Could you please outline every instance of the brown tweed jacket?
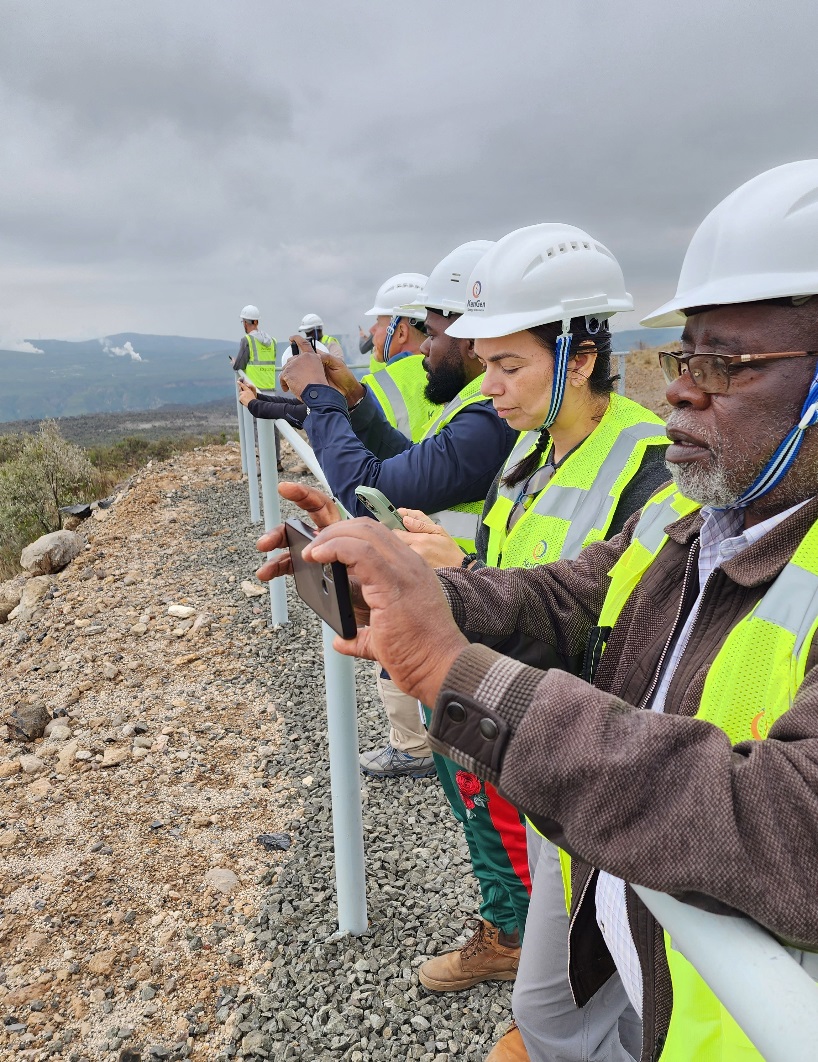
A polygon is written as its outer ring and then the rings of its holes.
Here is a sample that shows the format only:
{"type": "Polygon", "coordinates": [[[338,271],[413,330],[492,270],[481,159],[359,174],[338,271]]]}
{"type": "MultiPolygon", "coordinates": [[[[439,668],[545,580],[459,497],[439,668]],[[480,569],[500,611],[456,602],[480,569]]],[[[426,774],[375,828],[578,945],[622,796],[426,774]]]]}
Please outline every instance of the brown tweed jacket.
{"type": "MultiPolygon", "coordinates": [[[[685,619],[700,590],[695,562],[701,518],[697,512],[668,526],[669,542],[630,597],[609,638],[592,685],[563,671],[540,671],[501,656],[483,645],[469,645],[451,668],[437,702],[430,733],[434,748],[497,786],[501,793],[532,818],[540,830],[574,856],[570,983],[581,1006],[615,969],[595,922],[594,887],[597,868],[713,911],[743,912],[794,947],[818,951],[818,670],[818,645],[813,644],[804,682],[791,708],[771,728],[768,740],[732,745],[722,730],[695,718],[708,669],[729,631],[760,599],[818,516],[817,497],[711,576],[698,618],[668,690],[665,714],[639,710],[649,698],[663,650],[685,619]]],[[[576,559],[525,570],[441,570],[439,574],[455,619],[462,630],[500,638],[519,632],[552,644],[563,658],[580,657],[596,625],[613,565],[630,542],[638,515],[611,541],[592,544],[576,559]]],[[[642,965],[644,988],[644,1060],[658,1058],[668,1027],[672,997],[661,931],[632,890],[627,888],[629,918],[642,965]]]]}

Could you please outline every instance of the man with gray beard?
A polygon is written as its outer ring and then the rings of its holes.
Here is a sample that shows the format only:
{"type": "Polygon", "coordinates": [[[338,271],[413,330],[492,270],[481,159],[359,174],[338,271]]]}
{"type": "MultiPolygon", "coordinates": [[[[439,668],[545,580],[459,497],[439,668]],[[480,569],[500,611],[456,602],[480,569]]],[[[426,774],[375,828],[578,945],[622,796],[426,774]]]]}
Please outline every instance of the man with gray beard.
{"type": "MultiPolygon", "coordinates": [[[[818,952],[818,914],[814,886],[818,854],[818,268],[818,159],[781,166],[748,182],[715,208],[695,233],[684,261],[676,297],[649,317],[647,325],[685,324],[681,350],[660,355],[671,407],[667,460],[676,484],[660,491],[614,540],[590,544],[577,558],[527,570],[439,569],[435,577],[396,537],[370,522],[352,521],[326,527],[308,549],[309,560],[347,564],[367,621],[354,640],[335,642],[342,653],[378,657],[401,689],[435,707],[429,736],[435,749],[491,783],[571,858],[564,877],[571,914],[567,975],[576,1005],[593,1007],[614,977],[620,979],[643,1030],[642,1060],[761,1059],[760,1054],[639,900],[630,883],[649,886],[716,913],[746,914],[796,950],[818,952]],[[462,630],[502,639],[518,633],[550,641],[562,657],[584,656],[583,676],[535,670],[465,639],[462,630]]],[[[572,1045],[539,1052],[549,1013],[541,997],[513,1000],[528,1058],[623,1061],[635,1057],[619,1043],[572,1045]]],[[[280,574],[288,569],[287,556],[268,563],[262,574],[280,574]]],[[[491,1061],[524,1057],[496,1051],[491,1061]]],[[[818,966],[814,955],[801,957],[808,970],[818,966]]]]}

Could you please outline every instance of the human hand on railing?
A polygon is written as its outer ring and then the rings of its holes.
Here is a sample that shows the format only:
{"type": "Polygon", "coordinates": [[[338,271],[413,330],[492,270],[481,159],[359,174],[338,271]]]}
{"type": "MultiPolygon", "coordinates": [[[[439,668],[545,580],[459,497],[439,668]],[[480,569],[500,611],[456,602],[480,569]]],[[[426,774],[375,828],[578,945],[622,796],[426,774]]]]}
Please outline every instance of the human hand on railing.
{"type": "Polygon", "coordinates": [[[348,405],[352,405],[363,397],[365,389],[357,379],[352,371],[341,358],[330,354],[322,354],[321,358],[325,371],[328,383],[340,392],[347,400],[348,405]]]}
{"type": "Polygon", "coordinates": [[[442,527],[436,524],[425,514],[420,511],[401,507],[397,510],[403,520],[406,531],[396,530],[392,532],[433,568],[455,566],[460,566],[465,555],[461,549],[442,527]]]}
{"type": "Polygon", "coordinates": [[[255,385],[246,383],[242,380],[238,380],[239,394],[239,402],[246,407],[249,407],[249,403],[257,398],[257,389],[255,385]]]}
{"type": "Polygon", "coordinates": [[[280,372],[280,381],[284,391],[289,391],[301,398],[304,390],[312,384],[328,385],[328,381],[324,368],[321,357],[304,337],[299,334],[290,337],[290,343],[295,342],[299,349],[299,355],[289,359],[280,372]]]}
{"type": "Polygon", "coordinates": [[[379,661],[402,690],[429,705],[434,704],[447,672],[468,643],[456,625],[438,580],[424,561],[399,540],[395,533],[370,519],[356,519],[330,524],[304,550],[303,558],[323,564],[338,561],[346,565],[354,593],[360,594],[369,610],[368,626],[359,628],[355,639],[335,638],[334,648],[341,653],[379,661]]]}

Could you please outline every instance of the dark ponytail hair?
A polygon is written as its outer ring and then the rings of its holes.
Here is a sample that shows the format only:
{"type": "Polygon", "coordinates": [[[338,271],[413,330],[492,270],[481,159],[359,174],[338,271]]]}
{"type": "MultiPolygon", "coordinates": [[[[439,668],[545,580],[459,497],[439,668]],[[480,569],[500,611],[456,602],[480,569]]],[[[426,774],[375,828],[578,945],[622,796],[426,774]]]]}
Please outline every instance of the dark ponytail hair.
{"type": "MultiPolygon", "coordinates": [[[[571,356],[576,355],[583,343],[592,343],[596,352],[596,358],[592,373],[588,378],[588,386],[592,395],[602,397],[612,393],[618,380],[618,375],[611,375],[611,335],[607,322],[599,322],[592,318],[579,317],[571,320],[570,329],[572,335],[571,356]],[[587,327],[590,322],[591,330],[587,327]]],[[[542,456],[552,442],[548,428],[542,428],[535,449],[515,465],[502,480],[503,485],[511,487],[527,481],[540,466],[542,456]]],[[[553,356],[563,326],[559,321],[527,329],[545,350],[553,356]]]]}

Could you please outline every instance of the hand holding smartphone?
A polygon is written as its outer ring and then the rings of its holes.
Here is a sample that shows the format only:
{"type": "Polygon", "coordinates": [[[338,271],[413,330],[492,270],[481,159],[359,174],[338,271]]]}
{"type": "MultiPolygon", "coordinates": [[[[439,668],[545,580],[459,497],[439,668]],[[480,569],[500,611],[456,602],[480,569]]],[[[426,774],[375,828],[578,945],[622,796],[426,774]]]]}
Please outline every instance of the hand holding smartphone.
{"type": "Polygon", "coordinates": [[[355,638],[357,631],[348,576],[345,566],[339,562],[324,565],[304,560],[302,555],[305,547],[311,542],[318,532],[300,519],[285,520],[285,531],[290,554],[296,591],[305,603],[338,634],[345,639],[355,638]]]}
{"type": "Polygon", "coordinates": [[[356,496],[373,515],[385,526],[392,530],[398,529],[405,530],[403,521],[392,504],[383,493],[375,488],[361,486],[355,489],[356,496]]]}

